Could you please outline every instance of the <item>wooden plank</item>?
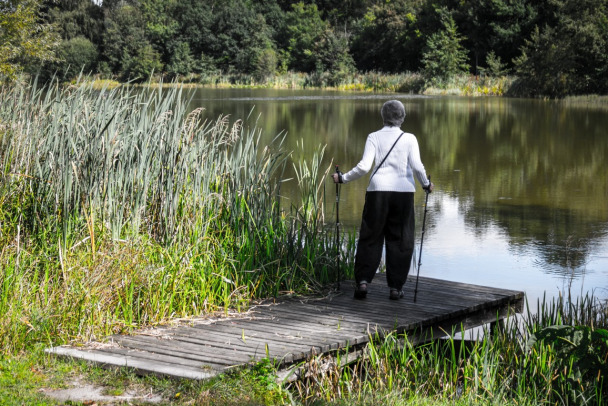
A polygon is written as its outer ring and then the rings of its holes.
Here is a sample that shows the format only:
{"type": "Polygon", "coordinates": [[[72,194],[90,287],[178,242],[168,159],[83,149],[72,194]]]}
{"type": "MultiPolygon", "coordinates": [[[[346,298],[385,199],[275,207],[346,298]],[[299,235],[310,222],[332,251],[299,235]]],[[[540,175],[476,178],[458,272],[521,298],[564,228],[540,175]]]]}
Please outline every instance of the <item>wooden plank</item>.
{"type": "Polygon", "coordinates": [[[451,334],[461,328],[474,327],[494,322],[522,310],[524,294],[520,292],[420,277],[418,288],[417,303],[413,302],[415,278],[410,275],[404,290],[406,297],[398,301],[389,300],[385,276],[378,274],[365,301],[353,299],[354,286],[352,282],[343,283],[343,292],[323,298],[287,300],[274,304],[272,299],[250,309],[246,318],[233,318],[161,330],[159,336],[115,336],[115,341],[124,347],[90,351],[72,350],[81,357],[85,356],[116,365],[134,363],[141,366],[141,370],[150,372],[183,370],[185,374],[197,379],[201,371],[210,374],[251,363],[267,356],[284,364],[289,364],[319,353],[355,346],[359,349],[374,336],[382,337],[393,332],[407,335],[412,342],[417,343],[451,334]]]}
{"type": "MultiPolygon", "coordinates": [[[[458,328],[461,326],[466,330],[470,328],[476,327],[496,321],[497,317],[502,318],[513,314],[511,309],[507,306],[498,305],[494,307],[483,308],[473,312],[467,313],[463,315],[445,319],[434,323],[428,322],[421,323],[416,329],[410,329],[419,340],[429,341],[422,336],[430,334],[430,338],[437,336],[446,336],[438,331],[450,332],[454,327],[458,328]]],[[[459,329],[455,332],[461,331],[459,329]]]]}
{"type": "Polygon", "coordinates": [[[179,367],[177,368],[173,365],[160,362],[151,362],[130,356],[109,354],[94,350],[78,350],[67,347],[53,347],[44,351],[50,354],[66,358],[79,359],[99,364],[113,366],[125,367],[133,369],[140,372],[154,374],[162,376],[169,376],[199,380],[208,379],[217,375],[217,372],[201,370],[187,367],[179,367]]]}
{"type": "Polygon", "coordinates": [[[326,319],[333,320],[345,320],[345,316],[359,320],[367,318],[375,321],[382,320],[392,319],[406,309],[400,309],[395,306],[379,306],[372,301],[352,299],[352,302],[347,303],[343,303],[335,301],[322,306],[316,305],[313,306],[305,304],[295,305],[291,303],[275,308],[268,309],[268,314],[291,313],[301,315],[300,319],[305,320],[322,320],[326,319]]]}
{"type": "MultiPolygon", "coordinates": [[[[455,305],[461,308],[467,307],[460,300],[454,304],[454,300],[450,300],[446,306],[446,297],[439,301],[437,297],[426,299],[424,295],[419,295],[417,303],[413,303],[413,300],[408,300],[407,298],[403,298],[398,301],[389,301],[387,292],[387,297],[377,298],[371,292],[365,300],[357,300],[352,297],[352,292],[345,292],[342,298],[333,297],[326,302],[319,304],[325,308],[346,309],[361,312],[372,312],[373,316],[378,316],[379,310],[386,312],[394,312],[400,310],[405,310],[410,311],[414,310],[421,311],[425,313],[430,312],[434,309],[443,310],[451,308],[455,305]]],[[[460,297],[454,296],[455,299],[460,297]]],[[[479,300],[473,302],[475,303],[479,301],[479,300]]]]}
{"type": "Polygon", "coordinates": [[[198,370],[223,372],[226,368],[226,365],[212,363],[210,362],[201,362],[179,357],[169,356],[152,352],[132,349],[122,347],[104,348],[102,347],[96,352],[108,354],[122,355],[130,357],[133,359],[148,360],[153,362],[157,361],[169,365],[174,365],[176,368],[180,367],[189,367],[198,370]]]}
{"type": "MultiPolygon", "coordinates": [[[[316,334],[317,340],[327,344],[328,342],[333,347],[333,343],[339,344],[339,340],[343,341],[342,345],[347,345],[349,340],[353,345],[357,342],[361,342],[361,338],[363,335],[366,340],[366,334],[358,333],[352,337],[341,331],[341,340],[340,340],[339,331],[331,334],[325,334],[317,330],[308,335],[302,333],[302,337],[309,337],[313,340],[316,334]]],[[[244,323],[236,326],[232,325],[222,325],[218,324],[214,326],[212,332],[220,332],[226,334],[236,335],[241,336],[243,328],[248,330],[246,331],[254,331],[260,334],[268,334],[269,330],[265,325],[256,323],[244,323]]],[[[290,330],[286,329],[286,331],[293,335],[298,335],[301,330],[290,330]]]]}
{"type": "MultiPolygon", "coordinates": [[[[284,325],[288,327],[292,324],[295,329],[302,329],[303,326],[313,331],[321,333],[326,332],[331,332],[334,327],[340,322],[337,315],[331,318],[323,317],[319,315],[310,314],[306,314],[305,310],[292,312],[288,312],[286,308],[281,310],[268,310],[268,314],[272,319],[254,319],[256,323],[268,325],[273,331],[276,329],[282,329],[284,325]]],[[[239,323],[240,327],[245,323],[239,323]]]]}
{"type": "MultiPolygon", "coordinates": [[[[187,357],[197,356],[214,358],[218,360],[229,360],[227,361],[239,360],[247,362],[253,358],[263,358],[265,354],[263,342],[256,346],[252,346],[248,349],[239,349],[225,345],[216,345],[208,341],[199,343],[174,340],[163,340],[164,347],[161,350],[168,350],[185,353],[187,357]]],[[[146,340],[139,340],[137,336],[129,337],[128,346],[140,345],[140,344],[157,346],[160,344],[152,343],[146,340]],[[134,339],[137,343],[132,343],[134,339]]],[[[281,348],[283,353],[292,350],[289,348],[281,348]]]]}
{"type": "MultiPolygon", "coordinates": [[[[495,293],[502,296],[522,296],[524,292],[492,287],[483,285],[471,284],[462,282],[450,281],[436,278],[424,277],[420,277],[419,286],[423,284],[433,287],[446,287],[451,288],[456,291],[469,291],[471,290],[483,292],[495,293]]],[[[415,278],[411,280],[415,285],[415,278]]]]}
{"type": "Polygon", "coordinates": [[[186,342],[188,343],[201,344],[205,343],[218,348],[229,348],[238,351],[249,353],[256,353],[266,354],[266,347],[271,355],[278,356],[288,351],[295,355],[299,353],[308,353],[314,348],[318,351],[323,351],[322,347],[317,343],[310,345],[303,343],[294,343],[283,340],[272,339],[271,337],[246,335],[244,342],[242,338],[242,333],[226,333],[215,330],[208,337],[202,337],[199,335],[193,335],[182,331],[178,334],[174,335],[174,341],[186,342]]]}
{"type": "Polygon", "coordinates": [[[248,339],[245,343],[239,343],[237,339],[232,342],[228,342],[215,334],[205,339],[195,338],[182,333],[179,334],[175,336],[174,341],[179,342],[211,346],[217,348],[221,351],[225,350],[236,351],[240,352],[255,358],[263,357],[267,354],[273,358],[281,357],[286,353],[298,353],[302,351],[302,347],[298,348],[269,344],[263,341],[258,341],[254,342],[248,339]]]}
{"type": "MultiPolygon", "coordinates": [[[[242,329],[231,326],[227,331],[215,329],[204,337],[201,337],[200,333],[194,333],[181,329],[174,334],[180,337],[184,336],[202,340],[215,340],[237,346],[247,346],[247,344],[243,343],[241,338],[242,330],[253,331],[260,334],[269,333],[268,328],[263,324],[256,322],[241,326],[242,329]]],[[[309,347],[316,346],[320,347],[322,352],[337,348],[335,342],[341,338],[337,335],[329,337],[318,334],[312,334],[300,333],[300,331],[289,330],[285,329],[281,335],[273,336],[265,336],[263,341],[282,342],[293,344],[304,345],[309,347]]]]}
{"type": "MultiPolygon", "coordinates": [[[[314,318],[309,317],[305,318],[300,318],[292,321],[296,324],[298,329],[303,329],[303,327],[319,334],[330,333],[337,331],[340,323],[339,321],[324,322],[319,320],[319,318],[314,318]]],[[[256,328],[254,324],[249,324],[241,323],[238,324],[239,328],[250,328],[255,330],[256,328]]],[[[341,329],[344,331],[349,331],[344,322],[341,329]]],[[[358,324],[355,331],[359,332],[363,332],[363,331],[358,324]]],[[[287,324],[289,319],[286,317],[280,320],[286,320],[287,324]]],[[[214,328],[220,328],[219,322],[214,328]]],[[[234,326],[237,324],[232,324],[229,326],[234,326]]],[[[275,327],[276,329],[281,327],[275,327]]],[[[263,332],[266,330],[260,330],[263,332]]]]}
{"type": "Polygon", "coordinates": [[[321,308],[311,309],[304,305],[299,308],[288,306],[282,306],[281,308],[269,310],[270,314],[298,313],[313,314],[316,312],[320,313],[317,317],[338,317],[342,320],[348,321],[353,319],[373,321],[377,323],[384,323],[393,321],[397,317],[426,317],[437,313],[422,307],[417,308],[407,304],[400,304],[400,306],[385,307],[381,307],[372,302],[357,300],[358,303],[344,303],[334,302],[322,309],[321,308]]]}
{"type": "MultiPolygon", "coordinates": [[[[457,298],[463,301],[467,301],[471,298],[477,299],[485,301],[500,298],[507,296],[514,296],[519,295],[523,297],[523,292],[505,290],[478,285],[474,285],[424,277],[420,277],[417,300],[419,300],[423,297],[431,297],[436,301],[445,301],[446,298],[457,298]],[[443,293],[438,296],[437,293],[443,293]]],[[[405,294],[413,299],[415,284],[415,277],[410,276],[407,283],[404,287],[405,294]]],[[[385,277],[378,277],[381,284],[385,283],[385,277]]]]}
{"type": "MultiPolygon", "coordinates": [[[[449,292],[438,289],[433,292],[435,296],[434,301],[436,305],[441,305],[451,307],[455,307],[457,306],[463,309],[467,309],[473,306],[482,306],[495,301],[504,299],[504,297],[496,295],[469,293],[465,296],[459,296],[449,292]]],[[[425,300],[422,297],[419,291],[419,299],[425,300]]]]}
{"type": "Polygon", "coordinates": [[[227,353],[226,351],[212,350],[208,347],[206,349],[202,346],[195,350],[191,348],[186,348],[186,345],[178,347],[172,344],[170,340],[166,340],[156,343],[141,337],[135,336],[119,337],[114,340],[124,347],[153,352],[155,353],[174,356],[203,362],[207,361],[228,366],[234,365],[238,363],[247,363],[251,361],[251,356],[234,351],[227,353]]]}
{"type": "MultiPolygon", "coordinates": [[[[456,312],[453,312],[449,314],[453,317],[461,313],[456,312]]],[[[394,316],[395,315],[391,316],[391,323],[395,322],[394,321],[394,316]]],[[[344,321],[348,321],[348,319],[344,318],[343,318],[343,324],[346,324],[344,321]]],[[[289,308],[282,307],[284,308],[281,309],[288,311],[289,311],[289,308]]],[[[411,315],[411,312],[407,312],[410,313],[411,315]]],[[[445,316],[445,315],[446,314],[442,315],[445,316]]],[[[360,320],[356,320],[359,321],[361,321],[360,320]]],[[[383,326],[386,327],[386,325],[383,326]]],[[[358,319],[358,317],[356,318],[358,319]]]]}
{"type": "MultiPolygon", "coordinates": [[[[418,320],[422,320],[427,318],[430,316],[423,317],[425,316],[411,312],[403,312],[403,315],[395,314],[387,314],[385,311],[383,317],[377,316],[375,321],[371,314],[364,314],[365,317],[355,314],[351,314],[344,312],[342,315],[340,320],[333,321],[331,325],[337,329],[339,325],[341,330],[348,331],[355,331],[364,332],[375,329],[376,327],[389,328],[395,325],[395,323],[400,324],[399,320],[411,319],[418,320]]],[[[294,314],[298,313],[297,309],[285,308],[274,310],[272,311],[277,314],[285,315],[294,314]]]]}
{"type": "MultiPolygon", "coordinates": [[[[251,336],[247,341],[253,344],[254,341],[258,345],[251,345],[249,349],[237,348],[224,344],[207,341],[195,340],[163,340],[163,346],[159,348],[160,344],[153,339],[132,336],[127,339],[121,338],[119,342],[122,345],[140,349],[152,346],[155,352],[166,354],[172,352],[177,356],[195,359],[207,357],[221,363],[222,360],[231,361],[239,361],[245,363],[249,362],[255,359],[258,360],[266,357],[265,347],[267,343],[262,340],[264,339],[255,340],[251,336]]],[[[272,343],[268,346],[274,354],[279,354],[274,358],[280,358],[287,362],[292,362],[294,357],[298,359],[306,357],[311,351],[310,347],[296,346],[291,346],[280,343],[272,343]]]]}

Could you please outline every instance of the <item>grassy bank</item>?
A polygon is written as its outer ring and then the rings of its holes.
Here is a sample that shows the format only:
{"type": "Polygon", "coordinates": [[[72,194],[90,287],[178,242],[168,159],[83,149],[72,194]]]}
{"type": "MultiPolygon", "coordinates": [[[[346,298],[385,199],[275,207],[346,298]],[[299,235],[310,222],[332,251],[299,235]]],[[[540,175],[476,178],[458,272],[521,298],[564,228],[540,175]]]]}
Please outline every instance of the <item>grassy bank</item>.
{"type": "MultiPolygon", "coordinates": [[[[90,385],[105,397],[98,400],[91,394],[80,399],[104,404],[147,404],[146,399],[154,398],[162,405],[285,405],[491,405],[604,405],[608,394],[608,330],[608,305],[589,296],[575,302],[560,299],[540,304],[538,313],[529,313],[509,320],[501,330],[481,335],[476,341],[462,341],[456,338],[440,340],[413,347],[404,336],[373,337],[358,360],[343,365],[344,353],[315,357],[302,364],[308,374],[305,379],[289,383],[277,380],[277,370],[270,362],[264,361],[250,369],[238,371],[201,382],[135,376],[126,369],[105,370],[79,362],[66,362],[43,355],[39,346],[24,354],[0,361],[0,403],[8,405],[32,404],[49,405],[64,404],[59,397],[61,390],[90,385]]],[[[71,404],[82,404],[75,398],[71,404]]]]}
{"type": "MultiPolygon", "coordinates": [[[[389,74],[372,72],[338,75],[333,75],[327,72],[311,73],[301,73],[290,72],[261,79],[251,75],[237,74],[216,74],[194,75],[176,78],[177,83],[184,87],[250,88],[291,89],[301,90],[306,89],[312,89],[359,92],[408,93],[413,94],[436,95],[489,96],[500,96],[508,94],[516,78],[510,77],[483,77],[468,75],[457,76],[446,82],[438,83],[428,83],[420,73],[389,74]]],[[[112,86],[120,86],[119,82],[100,79],[94,81],[93,85],[97,88],[112,86]]],[[[154,77],[151,82],[168,87],[175,86],[172,82],[163,81],[161,77],[154,77]]]]}

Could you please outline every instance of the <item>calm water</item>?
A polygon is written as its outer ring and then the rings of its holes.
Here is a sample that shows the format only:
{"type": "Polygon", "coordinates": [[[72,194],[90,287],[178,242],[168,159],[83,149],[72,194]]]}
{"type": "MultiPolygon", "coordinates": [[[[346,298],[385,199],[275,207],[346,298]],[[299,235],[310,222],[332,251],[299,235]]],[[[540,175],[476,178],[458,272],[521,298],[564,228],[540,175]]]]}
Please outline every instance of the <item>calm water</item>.
{"type": "MultiPolygon", "coordinates": [[[[205,107],[205,118],[214,119],[221,114],[230,114],[230,120],[243,119],[247,127],[258,126],[262,131],[263,143],[269,143],[280,132],[286,133],[285,146],[296,157],[309,156],[321,145],[326,145],[325,156],[326,167],[338,163],[344,172],[359,162],[367,135],[381,127],[380,108],[384,101],[396,97],[404,103],[407,115],[402,129],[418,136],[423,161],[437,188],[429,198],[421,275],[525,291],[531,304],[544,294],[552,298],[570,287],[574,295],[593,290],[598,297],[608,297],[608,127],[608,110],[592,106],[574,107],[553,101],[488,98],[425,97],[402,95],[365,95],[342,93],[303,91],[198,89],[192,95],[192,108],[205,107]]],[[[340,218],[346,228],[354,229],[359,225],[367,179],[341,186],[340,218]]],[[[335,187],[328,178],[328,221],[334,220],[335,187]]],[[[420,189],[416,196],[418,225],[420,230],[425,195],[420,189]]]]}

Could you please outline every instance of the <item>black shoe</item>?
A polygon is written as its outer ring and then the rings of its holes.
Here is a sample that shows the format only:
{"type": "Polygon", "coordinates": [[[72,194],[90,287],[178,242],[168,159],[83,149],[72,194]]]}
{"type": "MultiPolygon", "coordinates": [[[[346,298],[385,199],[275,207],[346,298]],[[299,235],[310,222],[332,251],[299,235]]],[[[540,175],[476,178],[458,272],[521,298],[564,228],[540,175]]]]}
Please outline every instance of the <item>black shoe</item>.
{"type": "Polygon", "coordinates": [[[390,289],[390,293],[389,298],[392,300],[397,300],[404,297],[404,294],[402,290],[392,289],[390,289]]]}
{"type": "Polygon", "coordinates": [[[367,292],[367,283],[360,283],[356,288],[354,294],[354,298],[358,299],[362,299],[366,298],[367,292]]]}

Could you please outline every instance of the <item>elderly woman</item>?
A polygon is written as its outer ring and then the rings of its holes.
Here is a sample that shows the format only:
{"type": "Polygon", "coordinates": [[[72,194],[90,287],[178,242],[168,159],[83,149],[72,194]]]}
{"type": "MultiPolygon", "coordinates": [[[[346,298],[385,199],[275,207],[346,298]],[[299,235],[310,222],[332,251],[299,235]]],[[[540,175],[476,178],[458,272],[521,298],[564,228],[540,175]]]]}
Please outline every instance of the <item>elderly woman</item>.
{"type": "Polygon", "coordinates": [[[386,244],[386,267],[387,281],[390,292],[390,299],[396,300],[403,297],[402,288],[406,281],[414,249],[415,216],[414,207],[415,177],[427,192],[432,191],[434,186],[428,179],[420,155],[417,139],[413,134],[402,132],[400,127],[405,117],[405,109],[401,101],[393,100],[385,102],[381,109],[384,128],[368,135],[361,161],[352,169],[345,174],[335,173],[332,180],[337,183],[347,183],[358,179],[368,172],[376,162],[367,188],[355,260],[355,277],[356,281],[355,298],[362,299],[366,297],[368,284],[372,282],[381,260],[383,245],[386,244]]]}

